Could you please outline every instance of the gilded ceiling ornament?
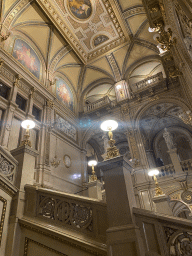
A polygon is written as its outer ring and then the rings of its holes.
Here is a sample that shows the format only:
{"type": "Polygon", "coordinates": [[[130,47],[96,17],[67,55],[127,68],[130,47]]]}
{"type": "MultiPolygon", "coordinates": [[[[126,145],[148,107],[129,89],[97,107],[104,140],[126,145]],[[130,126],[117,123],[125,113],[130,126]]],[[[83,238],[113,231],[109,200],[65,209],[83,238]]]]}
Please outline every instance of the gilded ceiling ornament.
{"type": "Polygon", "coordinates": [[[81,20],[85,20],[89,18],[91,16],[92,12],[92,8],[91,1],[89,0],[68,0],[67,3],[68,9],[73,16],[74,17],[77,19],[81,20]]]}

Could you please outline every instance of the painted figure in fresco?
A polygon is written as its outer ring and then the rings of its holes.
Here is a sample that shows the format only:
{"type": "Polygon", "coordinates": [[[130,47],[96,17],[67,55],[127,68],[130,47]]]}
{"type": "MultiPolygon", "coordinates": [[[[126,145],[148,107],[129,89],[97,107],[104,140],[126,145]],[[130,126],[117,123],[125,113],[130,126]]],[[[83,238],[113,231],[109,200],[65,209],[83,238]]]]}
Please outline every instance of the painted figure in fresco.
{"type": "Polygon", "coordinates": [[[69,7],[74,16],[79,19],[85,19],[89,18],[92,12],[92,8],[90,0],[68,0],[69,7]]]}
{"type": "Polygon", "coordinates": [[[63,80],[59,79],[56,82],[56,92],[57,98],[63,102],[66,106],[72,110],[73,110],[73,96],[70,90],[63,80]]]}
{"type": "Polygon", "coordinates": [[[34,51],[33,51],[29,45],[28,45],[23,41],[19,39],[15,42],[13,53],[13,57],[14,57],[24,66],[32,73],[38,78],[39,78],[40,72],[40,62],[37,56],[34,51]]]}

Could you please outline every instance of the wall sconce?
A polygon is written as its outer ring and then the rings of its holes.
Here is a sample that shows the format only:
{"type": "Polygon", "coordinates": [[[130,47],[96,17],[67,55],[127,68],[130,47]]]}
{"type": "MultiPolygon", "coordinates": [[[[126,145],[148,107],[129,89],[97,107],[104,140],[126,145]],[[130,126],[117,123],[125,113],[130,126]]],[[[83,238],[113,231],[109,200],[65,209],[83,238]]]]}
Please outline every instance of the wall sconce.
{"type": "Polygon", "coordinates": [[[156,25],[156,28],[150,28],[147,30],[151,33],[158,32],[154,35],[153,39],[158,42],[157,48],[159,49],[160,53],[161,54],[165,52],[170,50],[170,49],[177,41],[176,37],[174,35],[170,26],[164,26],[164,24],[162,23],[160,23],[156,25]]]}
{"type": "Polygon", "coordinates": [[[22,142],[21,140],[20,146],[26,146],[26,145],[30,147],[31,147],[31,141],[29,140],[30,136],[30,132],[29,130],[35,127],[35,122],[31,120],[26,120],[22,122],[21,125],[25,130],[26,128],[26,132],[24,136],[24,140],[22,142]]]}
{"type": "Polygon", "coordinates": [[[104,131],[108,131],[108,135],[110,140],[109,139],[108,143],[110,147],[108,148],[107,149],[107,153],[106,160],[109,159],[119,156],[119,151],[114,144],[115,144],[115,140],[113,140],[113,135],[112,131],[116,129],[118,127],[118,123],[116,121],[112,120],[106,120],[108,121],[104,121],[101,125],[100,128],[104,131]]]}
{"type": "Polygon", "coordinates": [[[155,183],[155,196],[163,195],[163,192],[159,186],[158,183],[156,176],[159,174],[159,170],[157,169],[152,169],[154,170],[150,170],[148,173],[149,176],[153,176],[155,183]]]}
{"type": "Polygon", "coordinates": [[[97,175],[96,177],[94,168],[97,164],[97,161],[95,160],[91,160],[87,163],[89,164],[87,165],[92,167],[92,174],[90,178],[90,182],[98,181],[97,180],[97,175]]]}
{"type": "Polygon", "coordinates": [[[158,28],[158,33],[154,35],[154,40],[155,40],[159,43],[158,48],[159,48],[163,51],[169,51],[171,47],[175,44],[177,40],[173,33],[171,28],[169,26],[165,26],[164,28],[163,24],[157,24],[158,28]]]}
{"type": "Polygon", "coordinates": [[[116,88],[119,92],[122,98],[124,98],[125,94],[124,96],[124,92],[121,84],[118,84],[116,87],[116,88]]]}

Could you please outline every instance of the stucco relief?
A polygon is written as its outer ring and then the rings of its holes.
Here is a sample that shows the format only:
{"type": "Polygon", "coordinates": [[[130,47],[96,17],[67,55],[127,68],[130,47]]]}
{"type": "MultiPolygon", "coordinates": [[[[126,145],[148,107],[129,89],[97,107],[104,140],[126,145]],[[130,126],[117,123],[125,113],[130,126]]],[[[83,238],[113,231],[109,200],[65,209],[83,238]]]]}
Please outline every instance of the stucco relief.
{"type": "Polygon", "coordinates": [[[68,136],[75,140],[77,139],[77,132],[76,128],[67,121],[58,115],[56,113],[56,129],[57,129],[64,133],[68,136]]]}

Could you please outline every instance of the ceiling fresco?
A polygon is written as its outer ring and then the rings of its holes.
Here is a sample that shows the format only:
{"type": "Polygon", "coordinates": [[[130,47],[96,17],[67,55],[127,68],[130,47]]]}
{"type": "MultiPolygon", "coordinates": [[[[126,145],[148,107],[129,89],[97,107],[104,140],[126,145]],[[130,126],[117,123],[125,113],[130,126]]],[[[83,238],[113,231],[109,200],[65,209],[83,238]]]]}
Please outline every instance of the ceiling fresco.
{"type": "Polygon", "coordinates": [[[45,84],[46,79],[50,80],[50,90],[53,91],[57,77],[62,78],[73,93],[73,100],[69,104],[71,108],[89,93],[94,87],[94,95],[98,92],[98,96],[93,96],[97,99],[108,92],[101,92],[100,85],[112,85],[121,80],[128,80],[132,73],[132,81],[139,79],[162,68],[158,66],[159,60],[159,52],[153,39],[153,34],[148,32],[149,25],[147,19],[141,0],[100,0],[96,1],[90,0],[33,0],[3,0],[1,20],[2,27],[9,36],[4,45],[4,49],[13,56],[24,69],[28,71],[43,84],[45,84]],[[141,73],[136,67],[141,65],[144,58],[147,63],[141,73]]]}

